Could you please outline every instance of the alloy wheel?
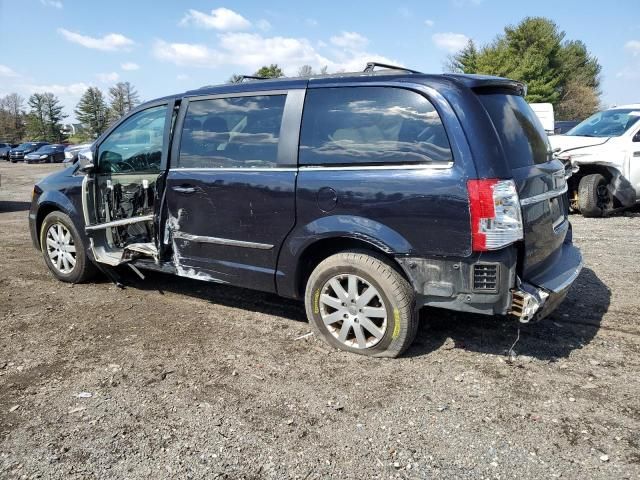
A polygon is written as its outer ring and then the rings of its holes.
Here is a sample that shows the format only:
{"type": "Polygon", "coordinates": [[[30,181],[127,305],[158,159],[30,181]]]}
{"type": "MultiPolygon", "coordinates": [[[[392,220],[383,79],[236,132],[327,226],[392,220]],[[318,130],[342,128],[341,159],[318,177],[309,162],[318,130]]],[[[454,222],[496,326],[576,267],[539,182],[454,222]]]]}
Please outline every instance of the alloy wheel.
{"type": "Polygon", "coordinates": [[[64,274],[68,274],[72,272],[76,264],[76,247],[70,232],[62,223],[54,223],[48,228],[46,236],[46,245],[47,253],[52,265],[60,272],[64,274]]]}
{"type": "Polygon", "coordinates": [[[342,274],[333,277],[327,281],[321,290],[319,298],[320,315],[327,330],[340,342],[348,347],[360,349],[371,348],[380,342],[384,336],[387,328],[387,310],[382,296],[372,284],[361,277],[353,274],[342,274]]]}

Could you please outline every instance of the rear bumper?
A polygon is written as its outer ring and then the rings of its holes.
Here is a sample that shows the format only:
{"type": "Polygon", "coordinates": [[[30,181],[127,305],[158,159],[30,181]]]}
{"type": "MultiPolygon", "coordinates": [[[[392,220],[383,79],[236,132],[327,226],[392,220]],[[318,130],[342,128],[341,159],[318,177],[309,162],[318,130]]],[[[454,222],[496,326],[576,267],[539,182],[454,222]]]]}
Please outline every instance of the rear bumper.
{"type": "Polygon", "coordinates": [[[544,271],[532,278],[519,279],[517,275],[517,253],[515,247],[509,247],[502,250],[473,255],[463,259],[428,258],[412,257],[395,257],[410,281],[416,293],[418,307],[431,306],[458,311],[491,315],[510,315],[525,323],[543,318],[553,312],[564,299],[583,267],[582,256],[578,248],[572,245],[570,239],[562,247],[554,262],[544,271]],[[478,289],[475,280],[476,266],[495,266],[495,288],[491,291],[484,289],[478,289]]]}
{"type": "Polygon", "coordinates": [[[583,259],[579,249],[570,243],[564,243],[558,261],[554,262],[549,268],[535,277],[520,283],[512,293],[512,305],[510,313],[518,318],[523,323],[542,319],[552,313],[563,301],[572,285],[579,275],[583,267],[583,259]]]}

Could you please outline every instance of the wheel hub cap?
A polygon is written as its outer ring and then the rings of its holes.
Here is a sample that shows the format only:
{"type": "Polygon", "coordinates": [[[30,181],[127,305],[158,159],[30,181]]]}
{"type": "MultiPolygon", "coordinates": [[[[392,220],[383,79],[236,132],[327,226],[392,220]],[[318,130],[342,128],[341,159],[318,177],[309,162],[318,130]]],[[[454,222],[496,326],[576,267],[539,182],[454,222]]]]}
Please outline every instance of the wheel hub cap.
{"type": "Polygon", "coordinates": [[[344,274],[335,276],[328,280],[322,288],[319,300],[320,314],[326,328],[338,341],[349,347],[360,349],[371,348],[381,341],[387,329],[387,311],[382,296],[374,286],[363,278],[353,274],[344,274]]]}
{"type": "Polygon", "coordinates": [[[64,274],[68,274],[72,272],[76,264],[76,248],[72,237],[68,229],[60,223],[56,223],[51,225],[48,229],[45,237],[47,254],[54,268],[58,271],[64,274]]]}

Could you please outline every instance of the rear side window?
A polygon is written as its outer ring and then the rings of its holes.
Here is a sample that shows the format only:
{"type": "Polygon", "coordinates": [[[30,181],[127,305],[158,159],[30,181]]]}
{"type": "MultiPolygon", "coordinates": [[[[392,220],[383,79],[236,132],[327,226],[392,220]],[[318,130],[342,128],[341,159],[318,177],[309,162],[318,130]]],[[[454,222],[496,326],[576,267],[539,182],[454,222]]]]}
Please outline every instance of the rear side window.
{"type": "Polygon", "coordinates": [[[499,138],[508,161],[512,168],[524,167],[544,163],[552,159],[552,153],[545,130],[534,112],[522,96],[499,93],[479,94],[479,98],[490,117],[498,134],[499,138]]]}
{"type": "Polygon", "coordinates": [[[306,95],[300,141],[299,164],[304,165],[358,165],[446,163],[452,161],[451,148],[442,121],[434,107],[425,97],[413,91],[390,87],[339,87],[331,88],[309,89],[306,95]]]}
{"type": "Polygon", "coordinates": [[[191,101],[188,106],[183,127],[177,168],[268,168],[277,166],[278,145],[286,95],[262,95],[253,96],[191,101]]]}

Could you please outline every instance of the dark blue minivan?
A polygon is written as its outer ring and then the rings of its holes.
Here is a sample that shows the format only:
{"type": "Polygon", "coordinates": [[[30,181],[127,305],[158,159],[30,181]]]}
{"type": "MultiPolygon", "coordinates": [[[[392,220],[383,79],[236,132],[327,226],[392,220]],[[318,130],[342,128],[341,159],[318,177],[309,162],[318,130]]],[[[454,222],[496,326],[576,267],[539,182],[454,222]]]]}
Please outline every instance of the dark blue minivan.
{"type": "Polygon", "coordinates": [[[311,326],[331,344],[348,351],[377,356],[397,356],[411,344],[417,329],[419,307],[431,306],[490,315],[509,315],[525,323],[545,316],[561,302],[582,268],[582,256],[572,244],[565,166],[553,156],[544,130],[525,100],[525,85],[503,78],[455,74],[429,75],[386,65],[370,64],[364,72],[299,79],[257,80],[200,89],[146,103],[115,124],[81,155],[77,165],[47,177],[35,186],[29,221],[34,244],[55,276],[65,282],[86,282],[98,269],[109,274],[118,265],[176,273],[180,276],[273,292],[286,297],[303,299],[311,326]]]}

